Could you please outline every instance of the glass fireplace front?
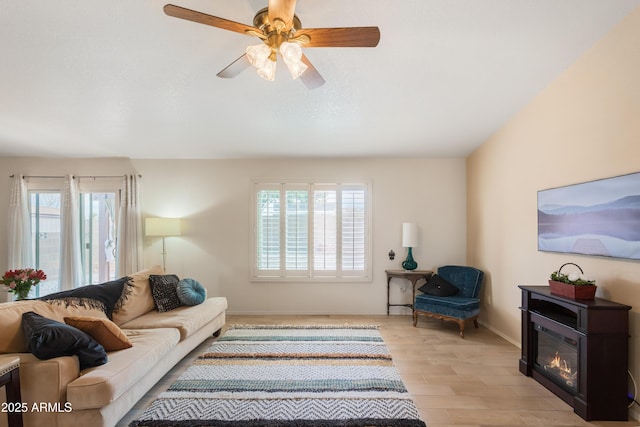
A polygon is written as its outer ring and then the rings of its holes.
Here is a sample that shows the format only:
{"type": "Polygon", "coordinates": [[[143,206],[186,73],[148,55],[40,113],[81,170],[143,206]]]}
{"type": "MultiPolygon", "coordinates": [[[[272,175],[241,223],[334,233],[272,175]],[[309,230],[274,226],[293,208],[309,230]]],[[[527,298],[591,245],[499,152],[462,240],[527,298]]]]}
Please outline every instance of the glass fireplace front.
{"type": "Polygon", "coordinates": [[[535,364],[543,374],[556,383],[575,394],[578,389],[578,353],[577,342],[556,332],[550,330],[538,324],[535,324],[536,339],[537,345],[536,351],[535,364]]]}

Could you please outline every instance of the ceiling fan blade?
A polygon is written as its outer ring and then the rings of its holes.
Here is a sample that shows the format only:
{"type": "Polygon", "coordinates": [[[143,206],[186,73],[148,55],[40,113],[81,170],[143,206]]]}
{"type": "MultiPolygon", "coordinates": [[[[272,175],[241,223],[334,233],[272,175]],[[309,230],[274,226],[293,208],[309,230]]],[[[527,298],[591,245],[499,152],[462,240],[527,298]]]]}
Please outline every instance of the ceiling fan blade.
{"type": "Polygon", "coordinates": [[[310,40],[308,43],[303,44],[303,47],[373,47],[377,46],[380,39],[380,32],[378,27],[347,27],[345,28],[324,28],[302,29],[295,33],[295,37],[298,38],[303,35],[309,36],[310,40]]]}
{"type": "Polygon", "coordinates": [[[285,25],[282,31],[289,31],[293,24],[293,17],[295,12],[296,0],[268,0],[268,15],[269,21],[272,26],[277,18],[283,21],[285,25]]]}
{"type": "Polygon", "coordinates": [[[256,31],[255,27],[211,15],[170,4],[168,4],[163,8],[166,15],[208,25],[219,28],[245,34],[249,31],[256,31]]]}
{"type": "Polygon", "coordinates": [[[301,59],[304,64],[308,67],[299,77],[308,89],[314,89],[322,86],[325,82],[324,78],[323,78],[305,55],[303,54],[301,59]]]}
{"type": "Polygon", "coordinates": [[[246,54],[244,54],[234,61],[218,73],[217,72],[217,76],[223,78],[231,78],[235,77],[251,65],[246,56],[246,54]]]}

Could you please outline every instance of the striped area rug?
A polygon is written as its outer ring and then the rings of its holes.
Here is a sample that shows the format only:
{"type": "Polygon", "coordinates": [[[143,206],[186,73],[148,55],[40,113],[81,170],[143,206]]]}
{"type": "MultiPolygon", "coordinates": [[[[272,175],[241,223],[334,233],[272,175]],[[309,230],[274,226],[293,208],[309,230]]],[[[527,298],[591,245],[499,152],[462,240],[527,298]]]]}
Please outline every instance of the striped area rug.
{"type": "Polygon", "coordinates": [[[138,419],[130,424],[131,427],[189,426],[234,427],[426,427],[402,382],[376,326],[288,326],[246,325],[233,326],[187,369],[166,392],[162,393],[138,419]]]}

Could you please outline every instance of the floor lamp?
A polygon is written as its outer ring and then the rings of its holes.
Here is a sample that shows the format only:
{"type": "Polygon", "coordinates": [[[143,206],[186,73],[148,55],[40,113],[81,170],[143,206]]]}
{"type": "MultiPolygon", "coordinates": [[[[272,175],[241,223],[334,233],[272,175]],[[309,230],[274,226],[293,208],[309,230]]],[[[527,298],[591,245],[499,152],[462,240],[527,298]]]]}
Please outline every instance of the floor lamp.
{"type": "Polygon", "coordinates": [[[181,236],[181,222],[179,218],[146,218],[145,223],[145,236],[150,237],[162,237],[162,246],[163,270],[166,270],[166,253],[165,238],[172,236],[181,236]]]}

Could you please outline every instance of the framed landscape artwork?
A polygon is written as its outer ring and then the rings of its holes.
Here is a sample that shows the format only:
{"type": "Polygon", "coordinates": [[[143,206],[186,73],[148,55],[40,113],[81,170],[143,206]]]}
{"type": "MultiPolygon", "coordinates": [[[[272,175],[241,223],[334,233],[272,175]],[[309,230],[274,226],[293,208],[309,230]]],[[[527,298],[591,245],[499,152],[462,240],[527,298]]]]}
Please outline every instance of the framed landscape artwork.
{"type": "Polygon", "coordinates": [[[538,210],[538,250],[543,251],[603,256],[639,260],[640,256],[640,172],[621,176],[539,191],[537,200],[538,210]]]}

